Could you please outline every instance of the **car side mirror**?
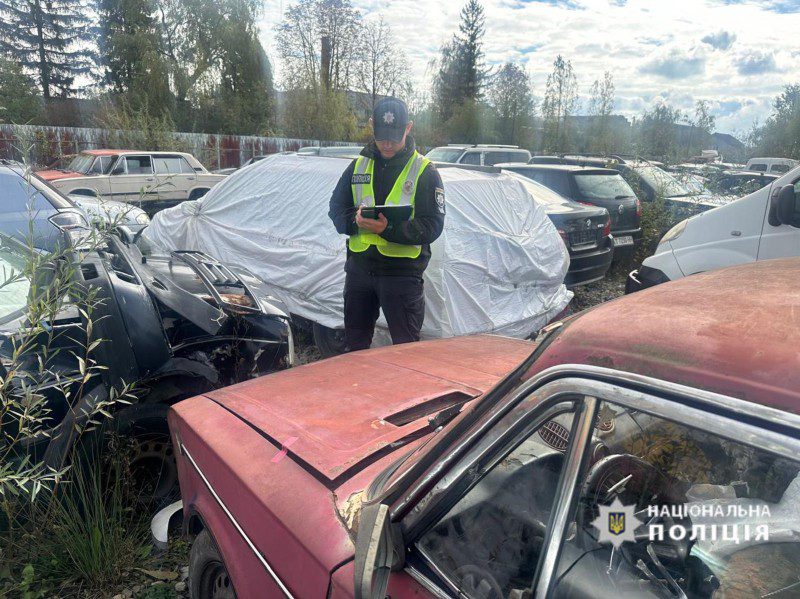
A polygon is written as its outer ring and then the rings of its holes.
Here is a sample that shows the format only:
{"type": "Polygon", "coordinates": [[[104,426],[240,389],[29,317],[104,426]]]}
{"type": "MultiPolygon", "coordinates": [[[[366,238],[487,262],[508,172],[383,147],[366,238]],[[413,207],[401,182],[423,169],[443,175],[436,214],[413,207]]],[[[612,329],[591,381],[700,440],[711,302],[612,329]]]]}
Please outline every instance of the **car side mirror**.
{"type": "Polygon", "coordinates": [[[388,506],[384,504],[363,505],[360,516],[355,551],[355,599],[385,599],[391,571],[400,569],[404,562],[404,550],[399,529],[391,523],[388,506]]]}
{"type": "Polygon", "coordinates": [[[800,194],[796,193],[794,185],[789,184],[785,186],[774,196],[769,216],[769,223],[773,226],[788,225],[796,228],[800,228],[800,194]]]}

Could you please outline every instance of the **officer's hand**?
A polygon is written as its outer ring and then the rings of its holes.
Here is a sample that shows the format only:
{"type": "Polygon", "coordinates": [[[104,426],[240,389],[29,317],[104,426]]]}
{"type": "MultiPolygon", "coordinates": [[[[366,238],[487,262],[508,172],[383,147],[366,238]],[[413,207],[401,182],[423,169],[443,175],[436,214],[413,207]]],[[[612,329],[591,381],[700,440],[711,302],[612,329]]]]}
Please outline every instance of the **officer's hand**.
{"type": "Polygon", "coordinates": [[[361,217],[361,208],[360,206],[356,214],[356,223],[359,228],[366,230],[371,233],[380,234],[385,230],[389,222],[383,214],[378,214],[379,219],[372,219],[361,217]]]}

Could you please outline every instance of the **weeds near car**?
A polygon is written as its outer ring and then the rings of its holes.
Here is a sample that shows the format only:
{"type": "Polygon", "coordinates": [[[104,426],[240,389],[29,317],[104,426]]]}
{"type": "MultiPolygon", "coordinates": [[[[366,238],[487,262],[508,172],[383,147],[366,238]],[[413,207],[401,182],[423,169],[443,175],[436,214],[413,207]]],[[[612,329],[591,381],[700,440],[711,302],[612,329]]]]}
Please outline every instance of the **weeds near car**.
{"type": "Polygon", "coordinates": [[[121,478],[107,479],[72,465],[81,438],[111,415],[112,407],[132,399],[132,385],[120,383],[105,393],[104,366],[97,356],[106,340],[95,337],[96,314],[100,305],[96,291],[84,282],[79,270],[85,253],[98,249],[104,242],[103,235],[83,229],[67,231],[71,242],[61,242],[51,253],[38,250],[34,230],[36,191],[31,182],[29,168],[21,180],[29,192],[29,226],[24,243],[0,237],[0,323],[14,332],[0,334],[0,596],[41,597],[52,586],[49,581],[68,574],[82,585],[102,586],[119,571],[119,565],[142,554],[144,544],[135,515],[129,508],[121,478]],[[66,319],[72,324],[64,329],[56,325],[57,319],[66,319]],[[53,451],[54,441],[63,451],[53,451]]]}

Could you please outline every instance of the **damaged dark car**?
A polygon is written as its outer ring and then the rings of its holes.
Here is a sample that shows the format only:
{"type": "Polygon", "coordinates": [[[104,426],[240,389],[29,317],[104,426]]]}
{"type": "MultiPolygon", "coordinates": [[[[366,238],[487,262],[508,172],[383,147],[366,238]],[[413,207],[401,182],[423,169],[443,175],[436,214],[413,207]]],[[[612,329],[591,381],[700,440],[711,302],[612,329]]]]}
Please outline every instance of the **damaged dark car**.
{"type": "MultiPolygon", "coordinates": [[[[53,265],[22,276],[30,249],[9,237],[0,236],[0,375],[4,380],[12,371],[11,386],[33,385],[37,394],[45,399],[48,425],[40,433],[24,440],[18,459],[41,461],[53,469],[62,466],[72,450],[91,439],[97,440],[113,430],[132,444],[131,472],[144,477],[156,500],[166,500],[177,493],[177,479],[166,420],[168,407],[182,398],[293,366],[294,348],[289,318],[278,300],[268,295],[259,279],[245,271],[231,268],[200,252],[186,251],[160,252],[122,228],[87,251],[73,250],[58,257],[53,265]],[[71,295],[31,340],[29,320],[32,308],[42,295],[53,292],[53,282],[66,266],[75,288],[87,292],[71,295]],[[132,384],[130,405],[117,404],[112,418],[105,418],[91,435],[79,435],[95,406],[100,405],[132,384]],[[78,357],[91,344],[93,369],[87,372],[86,359],[78,357]],[[91,311],[85,305],[91,295],[91,311]]],[[[14,421],[1,423],[7,432],[13,429],[14,421]]]]}

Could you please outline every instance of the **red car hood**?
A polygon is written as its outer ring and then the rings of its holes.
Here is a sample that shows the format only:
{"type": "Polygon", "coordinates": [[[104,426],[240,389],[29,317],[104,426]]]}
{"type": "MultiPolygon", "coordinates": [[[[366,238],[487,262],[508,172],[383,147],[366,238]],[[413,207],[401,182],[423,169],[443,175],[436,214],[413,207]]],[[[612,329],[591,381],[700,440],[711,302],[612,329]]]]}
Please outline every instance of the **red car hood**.
{"type": "Polygon", "coordinates": [[[69,171],[53,170],[42,170],[35,173],[38,177],[46,181],[52,181],[65,178],[82,177],[86,175],[76,172],[69,171]]]}
{"type": "Polygon", "coordinates": [[[530,354],[535,346],[530,342],[494,336],[471,336],[381,348],[367,352],[357,352],[274,374],[205,394],[289,453],[289,455],[315,470],[335,486],[395,448],[428,432],[428,417],[448,407],[469,401],[486,391],[530,354]]]}

